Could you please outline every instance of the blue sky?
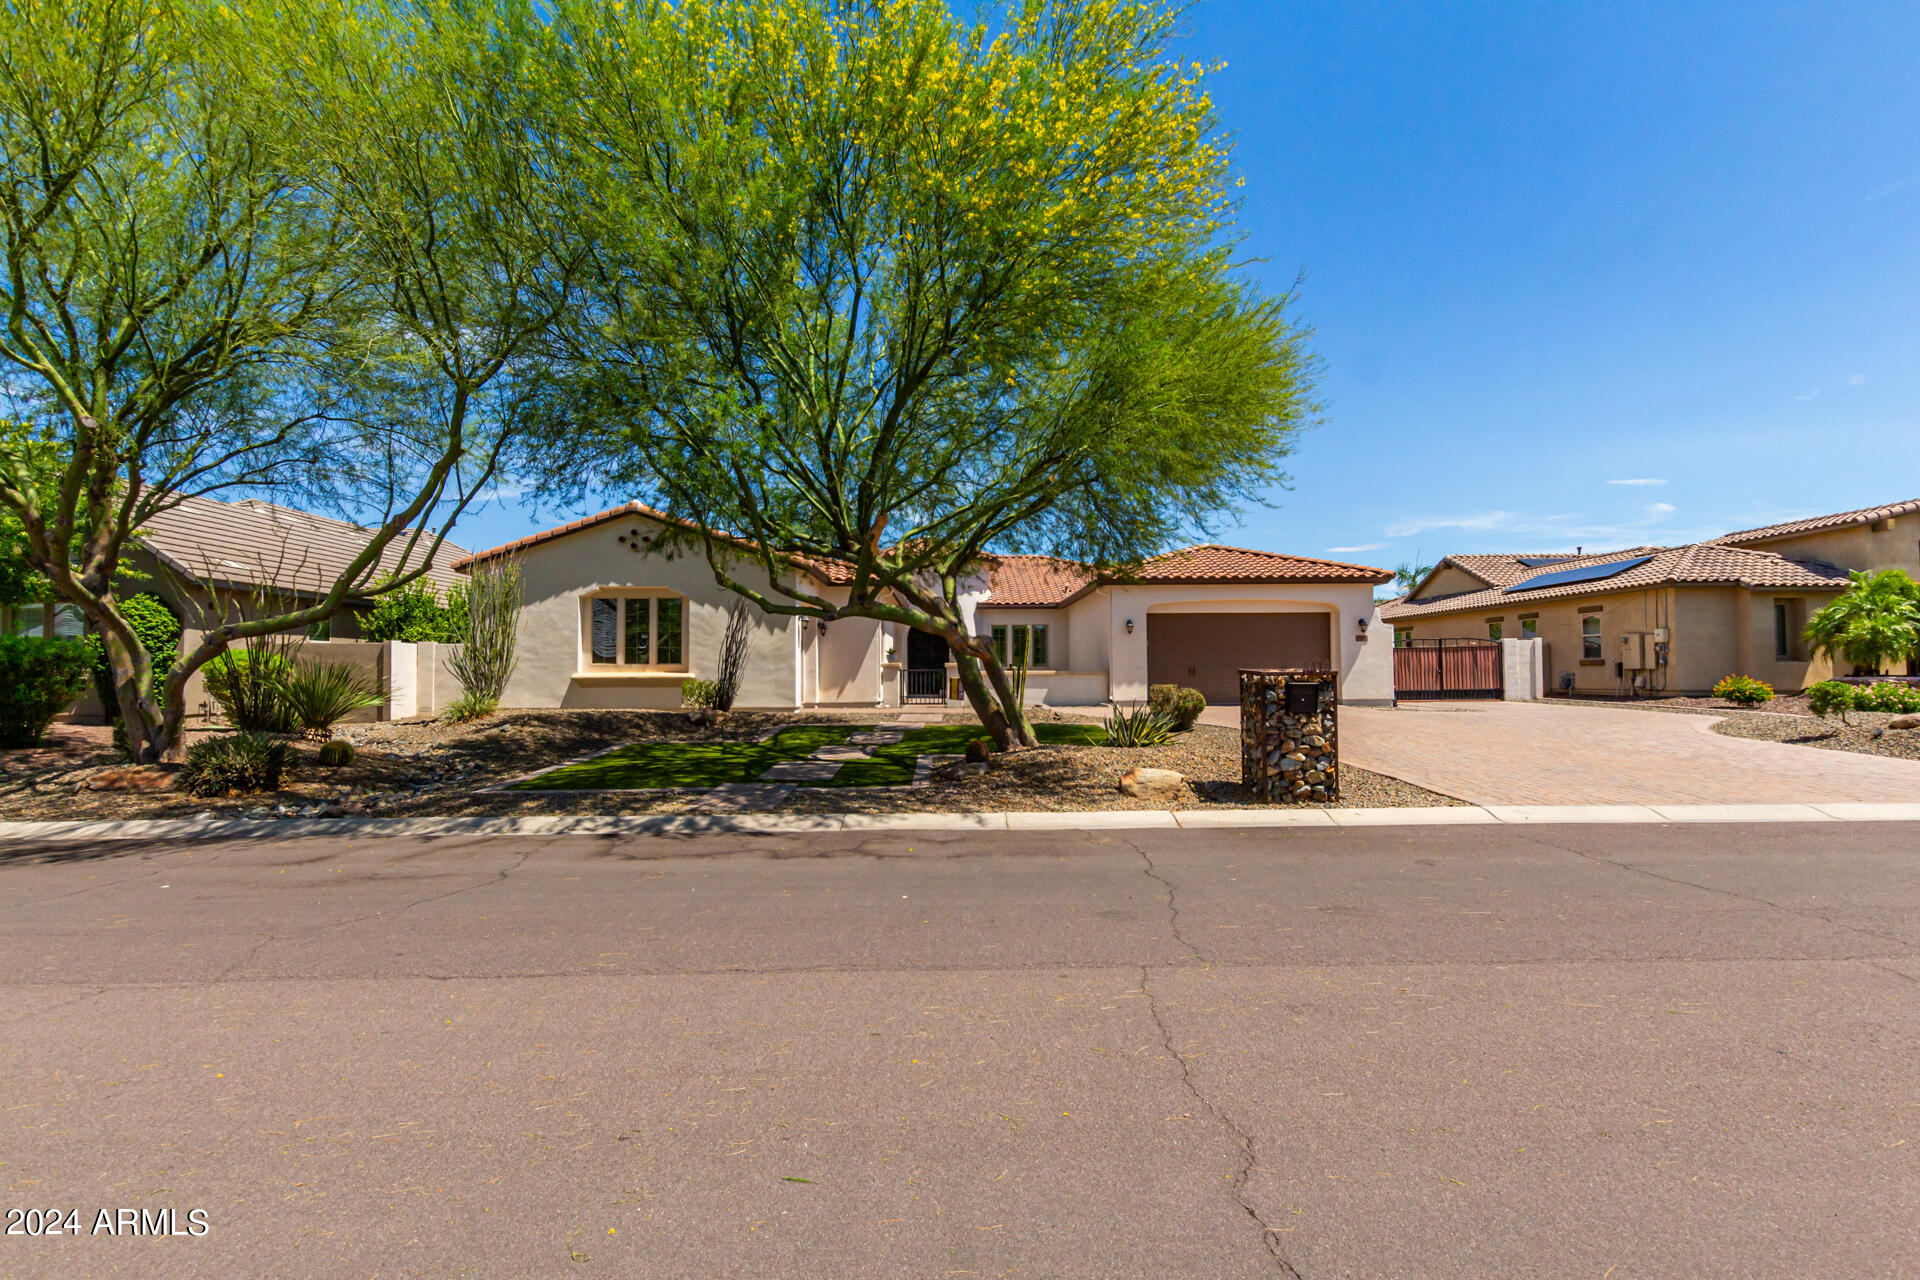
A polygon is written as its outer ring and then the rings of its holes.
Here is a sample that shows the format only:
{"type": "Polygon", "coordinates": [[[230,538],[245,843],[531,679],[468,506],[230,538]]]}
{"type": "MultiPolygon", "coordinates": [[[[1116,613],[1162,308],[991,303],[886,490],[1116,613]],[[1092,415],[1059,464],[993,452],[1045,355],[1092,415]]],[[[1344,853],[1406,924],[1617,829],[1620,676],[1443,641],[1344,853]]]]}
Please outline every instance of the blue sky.
{"type": "MultiPolygon", "coordinates": [[[[1218,541],[1387,565],[1459,551],[1539,551],[1680,542],[1778,519],[1920,496],[1920,7],[1908,5],[1287,3],[1280,0],[1201,0],[1184,20],[1180,57],[1229,63],[1212,87],[1246,182],[1242,225],[1260,277],[1277,292],[1305,273],[1296,317],[1315,328],[1328,413],[1290,460],[1295,489],[1221,522],[1218,541]]],[[[497,505],[462,523],[457,541],[488,546],[566,517],[497,505]]]]}

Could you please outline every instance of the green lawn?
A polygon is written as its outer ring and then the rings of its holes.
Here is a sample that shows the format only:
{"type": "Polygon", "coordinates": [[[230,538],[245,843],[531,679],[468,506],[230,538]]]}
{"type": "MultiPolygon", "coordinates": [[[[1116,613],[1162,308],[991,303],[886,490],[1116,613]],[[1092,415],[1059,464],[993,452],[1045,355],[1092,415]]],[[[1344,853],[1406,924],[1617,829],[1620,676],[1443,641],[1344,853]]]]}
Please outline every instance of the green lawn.
{"type": "Polygon", "coordinates": [[[673,787],[696,788],[755,781],[775,763],[805,758],[820,746],[839,743],[864,726],[850,725],[805,725],[788,728],[767,742],[654,742],[637,744],[576,764],[564,766],[511,785],[513,790],[608,790],[673,787]]]}
{"type": "MultiPolygon", "coordinates": [[[[917,756],[925,754],[962,754],[968,742],[985,735],[978,724],[932,726],[908,731],[900,743],[873,749],[869,759],[849,762],[829,781],[801,785],[835,787],[904,785],[912,780],[917,756]]],[[[1034,725],[1039,742],[1048,745],[1099,743],[1104,733],[1100,725],[1089,723],[1048,722],[1034,725]]]]}

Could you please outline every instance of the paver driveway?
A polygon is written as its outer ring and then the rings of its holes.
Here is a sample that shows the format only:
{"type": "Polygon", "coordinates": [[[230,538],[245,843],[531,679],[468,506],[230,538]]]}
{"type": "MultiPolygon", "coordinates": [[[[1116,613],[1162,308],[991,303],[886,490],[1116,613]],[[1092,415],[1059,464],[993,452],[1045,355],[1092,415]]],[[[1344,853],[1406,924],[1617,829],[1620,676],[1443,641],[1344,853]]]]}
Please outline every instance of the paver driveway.
{"type": "MultiPolygon", "coordinates": [[[[1463,702],[1341,709],[1341,755],[1346,762],[1480,804],[1604,805],[1895,802],[1920,800],[1920,762],[1731,737],[1713,732],[1714,717],[1638,709],[1532,703],[1463,702]]],[[[1237,707],[1208,707],[1202,722],[1237,726],[1237,707]]]]}
{"type": "Polygon", "coordinates": [[[1713,732],[1714,717],[1637,709],[1519,703],[1456,703],[1392,708],[1342,708],[1342,755],[1351,763],[1482,804],[1801,803],[1827,801],[1920,801],[1920,762],[1731,737],[1713,732]]]}

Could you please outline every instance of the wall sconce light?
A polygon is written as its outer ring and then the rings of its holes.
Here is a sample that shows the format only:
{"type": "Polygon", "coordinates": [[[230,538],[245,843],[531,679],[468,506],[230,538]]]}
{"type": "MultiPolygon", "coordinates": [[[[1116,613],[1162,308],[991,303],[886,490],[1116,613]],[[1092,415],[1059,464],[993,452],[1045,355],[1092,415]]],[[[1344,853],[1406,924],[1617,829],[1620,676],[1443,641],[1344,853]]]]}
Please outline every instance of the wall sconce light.
{"type": "Polygon", "coordinates": [[[1130,635],[1135,631],[1135,622],[1131,619],[1127,619],[1125,622],[1125,630],[1130,635]]]}
{"type": "Polygon", "coordinates": [[[1369,620],[1365,618],[1357,619],[1357,629],[1356,640],[1364,643],[1367,639],[1369,620]]]}

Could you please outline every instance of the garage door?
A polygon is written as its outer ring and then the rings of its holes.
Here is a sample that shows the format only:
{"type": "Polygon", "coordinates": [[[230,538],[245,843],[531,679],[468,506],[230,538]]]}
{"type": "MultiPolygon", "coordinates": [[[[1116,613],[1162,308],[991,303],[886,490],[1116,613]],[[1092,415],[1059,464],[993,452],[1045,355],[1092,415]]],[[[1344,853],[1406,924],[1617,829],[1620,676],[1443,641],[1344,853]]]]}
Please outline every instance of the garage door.
{"type": "Polygon", "coordinates": [[[1291,613],[1150,614],[1147,618],[1149,683],[1170,683],[1199,689],[1210,703],[1237,704],[1239,697],[1238,671],[1243,668],[1330,667],[1330,616],[1327,612],[1291,613]]]}

